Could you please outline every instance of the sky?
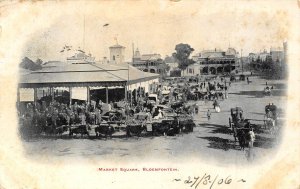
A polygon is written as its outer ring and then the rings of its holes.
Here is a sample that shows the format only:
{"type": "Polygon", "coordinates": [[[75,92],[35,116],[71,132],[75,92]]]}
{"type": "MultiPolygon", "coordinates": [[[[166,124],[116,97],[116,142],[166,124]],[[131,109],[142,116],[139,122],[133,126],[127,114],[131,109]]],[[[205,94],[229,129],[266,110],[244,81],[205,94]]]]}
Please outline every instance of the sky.
{"type": "MultiPolygon", "coordinates": [[[[189,3],[181,1],[177,2],[161,1],[154,3],[127,1],[127,3],[120,1],[103,1],[102,5],[96,2],[80,4],[67,9],[62,7],[57,8],[59,14],[49,19],[49,23],[44,25],[39,29],[32,32],[25,45],[24,50],[24,55],[34,60],[40,57],[43,61],[56,60],[65,60],[66,57],[73,55],[72,51],[65,53],[60,53],[64,45],[71,45],[75,50],[79,47],[92,54],[98,60],[105,56],[109,57],[109,51],[108,47],[117,43],[126,47],[125,52],[125,60],[130,61],[132,57],[132,44],[140,49],[141,54],[158,53],[164,57],[173,53],[176,45],[180,43],[186,43],[195,49],[194,54],[198,53],[203,50],[214,49],[216,48],[226,50],[229,46],[234,48],[238,51],[243,50],[243,55],[253,52],[258,52],[265,49],[269,51],[270,47],[278,47],[282,46],[283,41],[288,40],[289,30],[288,10],[284,9],[280,1],[270,9],[268,2],[264,3],[245,3],[237,3],[237,1],[225,1],[221,3],[212,3],[208,1],[189,1],[189,3]]],[[[71,6],[70,4],[66,4],[65,7],[71,6]]],[[[51,4],[48,9],[52,9],[51,4]]]]}

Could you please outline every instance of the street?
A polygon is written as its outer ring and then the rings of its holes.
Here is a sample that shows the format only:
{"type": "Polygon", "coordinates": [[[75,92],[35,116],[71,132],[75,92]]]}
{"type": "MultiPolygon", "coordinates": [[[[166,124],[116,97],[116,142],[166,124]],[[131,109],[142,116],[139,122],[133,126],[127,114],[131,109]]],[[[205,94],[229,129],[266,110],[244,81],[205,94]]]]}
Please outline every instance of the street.
{"type": "MultiPolygon", "coordinates": [[[[285,109],[287,99],[284,95],[286,88],[285,81],[281,80],[268,80],[268,85],[275,87],[271,96],[264,96],[263,91],[266,84],[266,80],[256,77],[250,77],[251,83],[249,84],[245,81],[239,81],[231,84],[228,94],[230,98],[220,101],[221,113],[215,113],[211,100],[205,104],[204,101],[190,102],[199,104],[199,113],[193,116],[197,126],[192,133],[184,134],[180,134],[176,136],[160,136],[154,137],[150,136],[144,137],[133,137],[129,138],[123,137],[116,137],[105,139],[80,139],[80,137],[73,139],[33,139],[30,141],[24,141],[25,152],[29,155],[38,156],[46,156],[50,155],[61,157],[77,157],[107,160],[111,159],[128,161],[133,159],[138,160],[146,159],[151,161],[159,159],[164,160],[181,160],[185,157],[199,159],[205,162],[214,162],[217,164],[243,164],[249,162],[249,149],[241,150],[230,131],[228,125],[228,120],[230,116],[230,109],[238,106],[243,109],[245,119],[250,119],[252,124],[263,125],[263,121],[265,112],[265,106],[270,103],[274,103],[279,109],[285,109]],[[211,118],[208,122],[206,113],[209,108],[212,113],[211,118]]],[[[256,134],[256,138],[252,152],[253,157],[252,161],[261,161],[272,156],[276,151],[276,146],[280,141],[280,135],[276,138],[267,132],[256,134]]]]}

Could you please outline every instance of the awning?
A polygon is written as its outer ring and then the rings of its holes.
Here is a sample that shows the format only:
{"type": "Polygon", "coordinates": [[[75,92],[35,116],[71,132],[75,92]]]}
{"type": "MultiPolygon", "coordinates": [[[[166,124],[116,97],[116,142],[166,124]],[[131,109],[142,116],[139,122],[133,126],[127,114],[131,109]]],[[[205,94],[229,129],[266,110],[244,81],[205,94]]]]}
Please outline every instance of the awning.
{"type": "Polygon", "coordinates": [[[42,69],[37,71],[33,71],[27,74],[20,75],[19,84],[19,88],[30,88],[53,87],[116,87],[123,87],[127,84],[133,84],[151,80],[156,79],[160,76],[157,74],[143,72],[133,67],[126,64],[122,65],[100,64],[84,63],[86,64],[61,64],[61,66],[46,67],[42,69]]]}

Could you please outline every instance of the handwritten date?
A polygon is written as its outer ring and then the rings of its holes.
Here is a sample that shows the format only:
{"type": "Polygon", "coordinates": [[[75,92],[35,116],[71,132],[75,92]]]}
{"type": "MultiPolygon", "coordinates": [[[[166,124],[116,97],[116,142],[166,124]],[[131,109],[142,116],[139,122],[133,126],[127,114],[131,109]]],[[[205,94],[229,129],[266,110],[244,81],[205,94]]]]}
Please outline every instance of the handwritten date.
{"type": "MultiPolygon", "coordinates": [[[[223,177],[219,177],[219,175],[213,176],[212,176],[209,174],[206,173],[202,176],[192,177],[188,176],[188,178],[184,180],[183,179],[183,183],[191,187],[192,188],[196,189],[200,188],[201,185],[209,187],[209,189],[213,189],[214,186],[221,185],[227,185],[231,184],[233,180],[232,180],[231,176],[223,177]]],[[[246,180],[242,179],[238,180],[235,182],[246,182],[246,180]]],[[[174,179],[174,181],[181,181],[181,179],[174,179]]]]}

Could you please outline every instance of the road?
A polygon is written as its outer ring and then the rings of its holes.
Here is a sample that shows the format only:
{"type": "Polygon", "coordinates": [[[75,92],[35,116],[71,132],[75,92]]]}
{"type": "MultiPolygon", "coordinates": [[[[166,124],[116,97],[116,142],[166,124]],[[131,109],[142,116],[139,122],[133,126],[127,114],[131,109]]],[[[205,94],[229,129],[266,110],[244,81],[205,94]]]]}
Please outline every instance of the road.
{"type": "MultiPolygon", "coordinates": [[[[24,142],[25,151],[30,157],[51,156],[58,158],[89,158],[105,160],[111,160],[113,157],[115,161],[122,160],[124,161],[131,160],[143,161],[145,159],[150,160],[169,160],[180,161],[186,158],[195,158],[207,162],[213,162],[220,165],[225,164],[242,164],[249,163],[248,150],[241,150],[230,133],[228,127],[228,119],[230,115],[230,108],[238,106],[243,108],[244,112],[244,118],[257,120],[250,123],[262,124],[264,113],[264,107],[269,103],[274,103],[280,108],[284,109],[287,101],[284,92],[286,88],[285,81],[276,80],[267,82],[275,87],[271,96],[264,96],[262,92],[267,81],[254,76],[249,86],[245,81],[241,82],[232,83],[229,92],[229,98],[220,102],[221,109],[221,113],[215,113],[212,107],[212,101],[206,104],[202,101],[195,102],[200,106],[199,113],[194,116],[195,121],[197,125],[193,133],[185,134],[181,134],[177,136],[172,136],[119,138],[103,139],[70,139],[36,139],[24,142]],[[212,114],[211,120],[207,120],[206,113],[209,108],[212,114]]],[[[275,140],[273,136],[267,133],[257,134],[252,153],[254,158],[250,161],[263,161],[268,158],[271,158],[276,151],[276,147],[280,140],[275,140]]]]}

